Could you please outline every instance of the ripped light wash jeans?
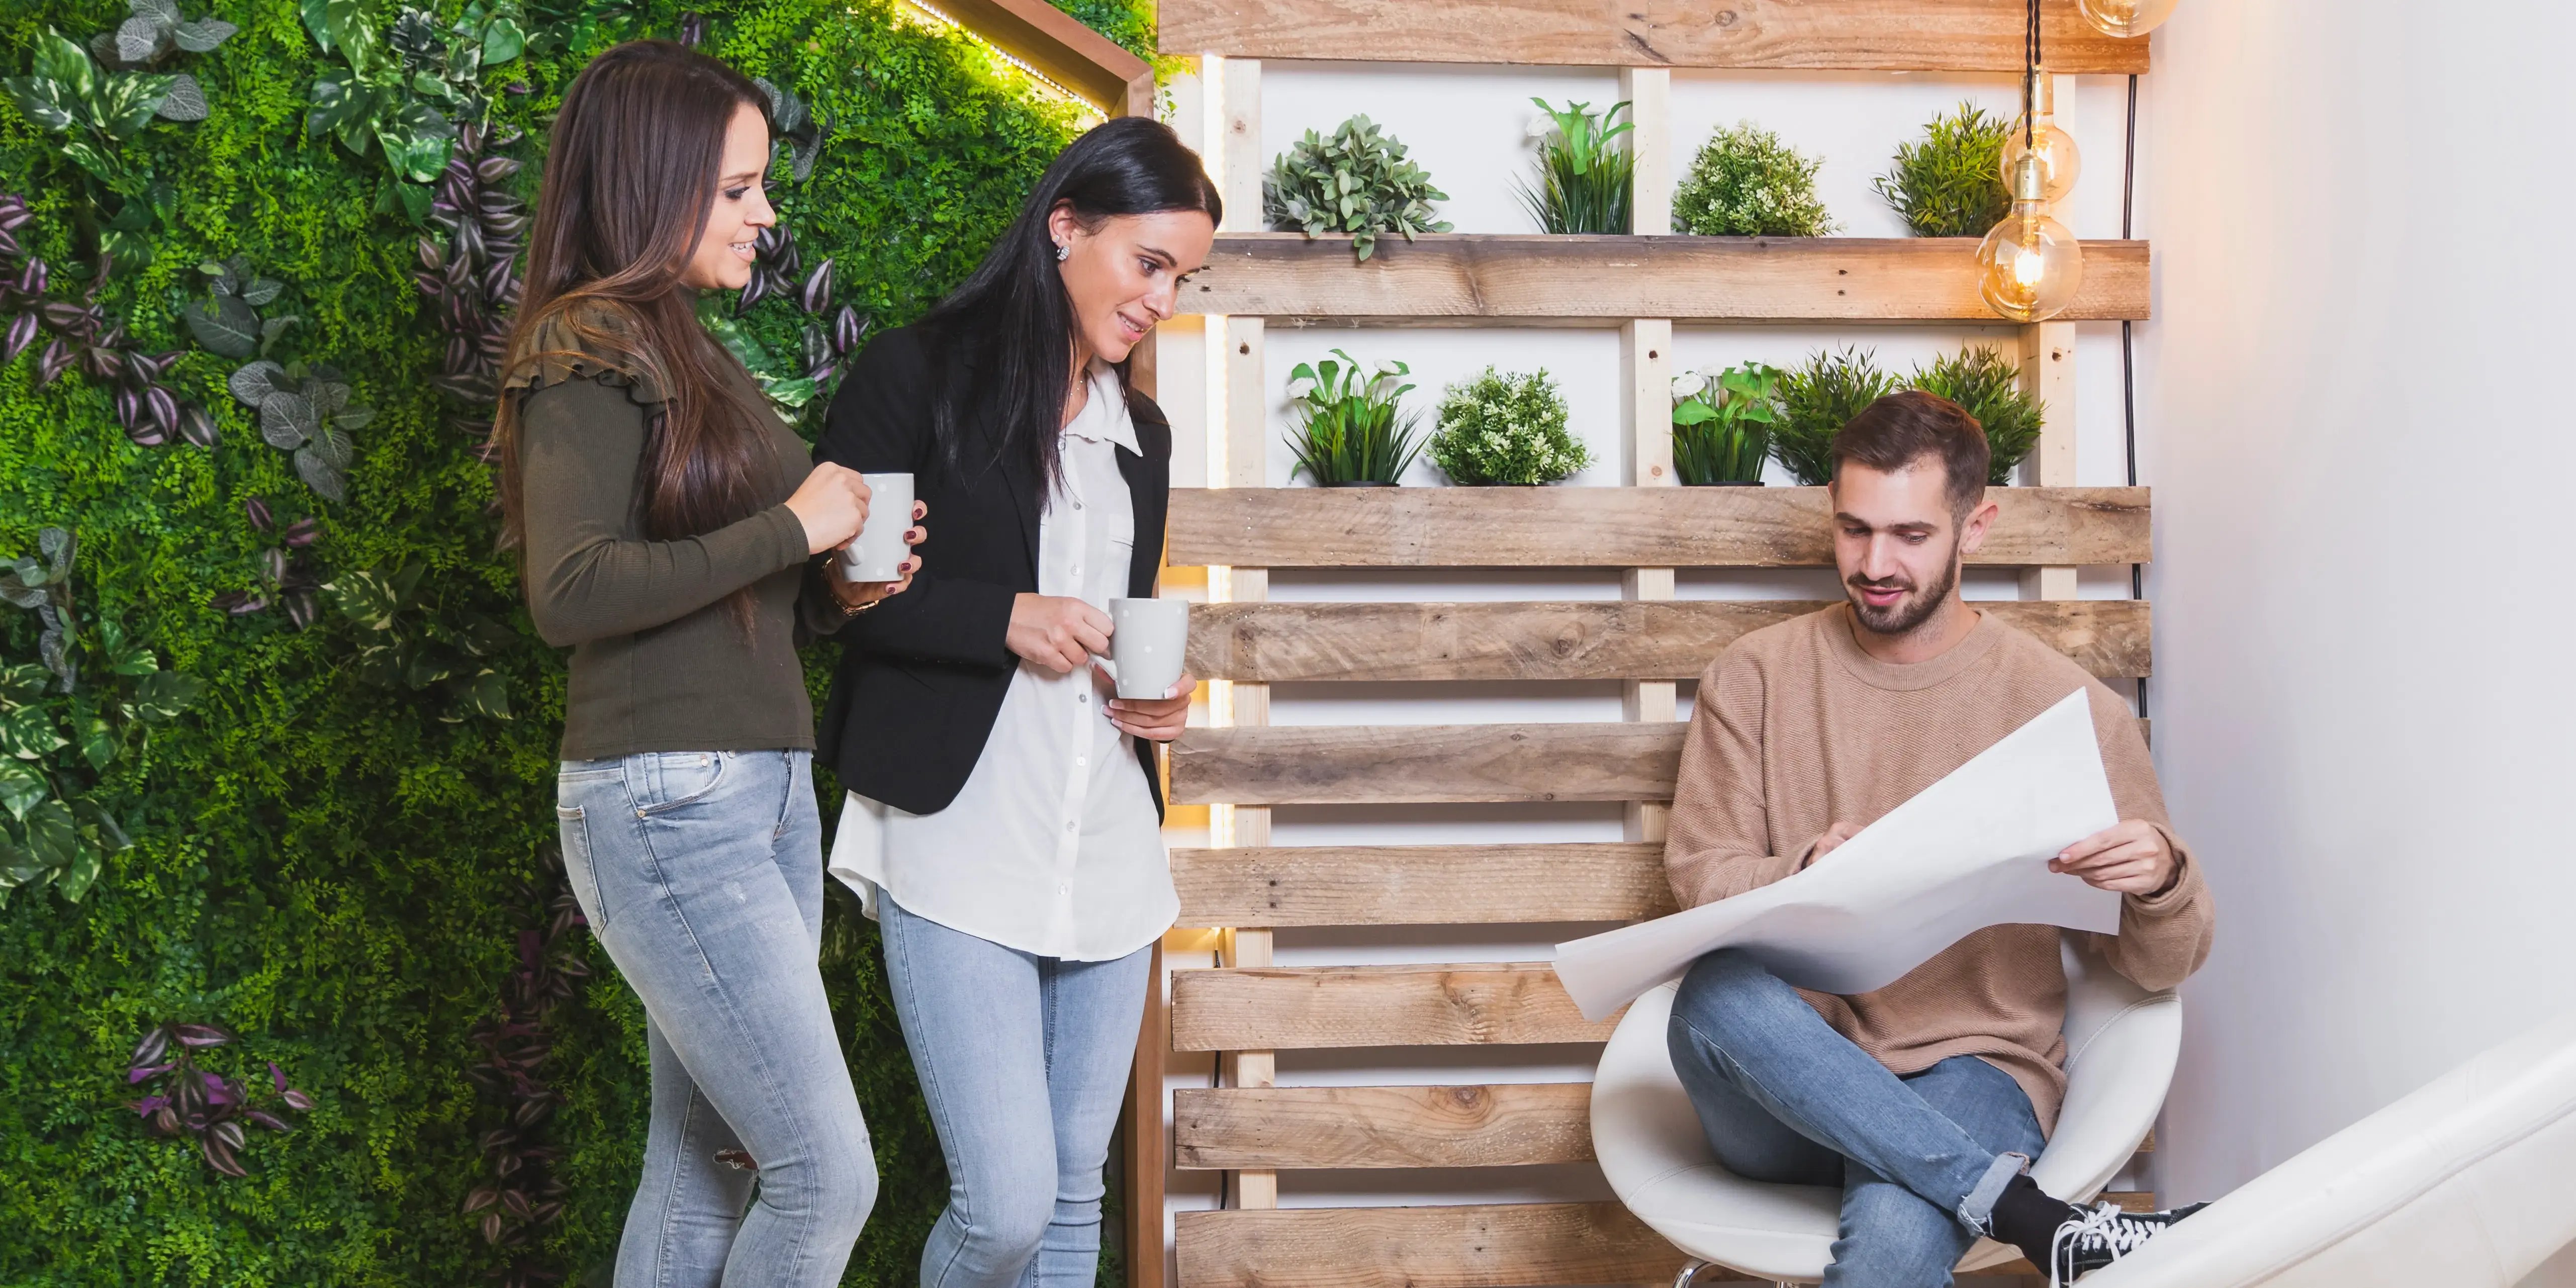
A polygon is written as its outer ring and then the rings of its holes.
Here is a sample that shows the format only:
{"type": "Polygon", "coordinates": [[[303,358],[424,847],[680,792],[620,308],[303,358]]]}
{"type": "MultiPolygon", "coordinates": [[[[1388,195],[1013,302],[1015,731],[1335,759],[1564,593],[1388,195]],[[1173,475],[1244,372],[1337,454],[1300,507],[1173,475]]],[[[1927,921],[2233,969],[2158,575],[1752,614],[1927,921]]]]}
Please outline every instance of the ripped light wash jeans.
{"type": "Polygon", "coordinates": [[[616,1288],[826,1288],[837,1283],[874,1201],[878,1178],[870,1145],[818,970],[823,876],[817,808],[806,751],[654,752],[560,765],[557,810],[568,876],[589,925],[646,1009],[652,1101],[642,1180],[627,1216],[616,1265],[616,1288]],[[717,1161],[719,1152],[739,1150],[756,1162],[757,1174],[717,1161]]]}
{"type": "Polygon", "coordinates": [[[1741,952],[1721,950],[1698,959],[1680,985],[1668,1024],[1668,1051],[1717,1159],[1731,1172],[1756,1181],[1838,1187],[1843,1191],[1839,1233],[1824,1283],[1832,1288],[1941,1288],[1952,1283],[1951,1269],[1970,1247],[2006,1184],[2036,1156],[2046,1141],[2027,1096],[2009,1075],[1975,1056],[1956,1056],[1901,1078],[1831,1027],[1795,990],[1741,952]]]}

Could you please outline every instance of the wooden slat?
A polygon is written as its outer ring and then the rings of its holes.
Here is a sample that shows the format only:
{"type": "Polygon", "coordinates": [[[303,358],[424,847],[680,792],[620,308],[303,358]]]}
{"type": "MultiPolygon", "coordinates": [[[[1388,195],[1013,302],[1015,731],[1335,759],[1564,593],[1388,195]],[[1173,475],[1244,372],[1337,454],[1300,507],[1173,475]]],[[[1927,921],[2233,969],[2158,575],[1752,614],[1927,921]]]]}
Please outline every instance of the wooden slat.
{"type": "MultiPolygon", "coordinates": [[[[1175,1215],[1179,1288],[1510,1288],[1521,1285],[1668,1285],[1687,1258],[1616,1202],[1182,1212],[1175,1215]]],[[[1713,1266],[1698,1281],[1738,1281],[1713,1266]]]]}
{"type": "Polygon", "coordinates": [[[1171,800],[1180,804],[1233,803],[1240,805],[1550,801],[1658,801],[1671,799],[1686,724],[1555,723],[1434,726],[1191,728],[1170,746],[1171,800]]]}
{"type": "Polygon", "coordinates": [[[1442,965],[1182,970],[1173,974],[1172,1039],[1175,1050],[1303,1049],[1384,1046],[1502,1045],[1606,1042],[1618,1016],[1596,1023],[1584,1019],[1546,963],[1476,963],[1442,965]]]}
{"type": "MultiPolygon", "coordinates": [[[[1223,489],[1172,489],[1168,539],[1170,564],[1258,567],[1650,567],[1833,566],[1829,500],[1821,487],[1408,487],[1367,489],[1238,487],[1223,489]]],[[[1988,490],[2000,512],[1982,547],[1967,562],[1983,566],[2123,564],[2150,560],[2150,488],[2003,488],[1988,490]]]]}
{"type": "Polygon", "coordinates": [[[1174,1137],[1177,1165],[1187,1168],[1460,1167],[1585,1162],[1594,1158],[1589,1136],[1589,1083],[1444,1086],[1327,1087],[1181,1090],[1174,1094],[1174,1137]]]}
{"type": "MultiPolygon", "coordinates": [[[[1826,602],[1769,600],[1654,602],[1277,603],[1199,605],[1192,610],[1189,668],[1197,676],[1269,682],[1310,681],[1674,680],[1696,678],[1720,652],[1744,634],[1827,606],[1826,602]]],[[[2150,610],[2143,600],[1977,601],[1975,607],[2055,648],[2098,677],[2139,677],[2150,673],[2150,610]]]]}
{"type": "MultiPolygon", "coordinates": [[[[1730,0],[1722,5],[1612,3],[1592,0],[1162,0],[1158,12],[1159,48],[1163,53],[1477,64],[2019,72],[2024,65],[2025,8],[2008,0],[1730,0]]],[[[2069,0],[2047,0],[2042,13],[2047,66],[2065,74],[2142,74],[2149,70],[2148,41],[2108,38],[2084,23],[2069,0]]]]}
{"type": "Polygon", "coordinates": [[[1142,59],[1043,0],[933,0],[930,6],[1048,79],[1112,115],[1151,115],[1151,67],[1142,59]],[[1145,104],[1136,111],[1131,100],[1141,78],[1145,104]]]}
{"type": "MultiPolygon", "coordinates": [[[[1182,312],[1248,315],[1331,324],[1614,326],[1642,316],[1684,322],[1936,322],[2006,324],[1980,297],[1974,239],[1793,239],[1510,234],[1424,234],[1411,241],[1382,237],[1369,261],[1355,261],[1348,238],[1266,233],[1223,233],[1177,303],[1182,312]]],[[[2147,319],[2151,249],[2146,241],[2087,241],[2081,290],[2059,322],[2147,319]]]]}
{"type": "Polygon", "coordinates": [[[1189,927],[1343,926],[1397,924],[1487,924],[1631,920],[1663,915],[1675,910],[1659,842],[1494,845],[1320,846],[1172,850],[1171,864],[1182,907],[1177,924],[1189,927]]]}

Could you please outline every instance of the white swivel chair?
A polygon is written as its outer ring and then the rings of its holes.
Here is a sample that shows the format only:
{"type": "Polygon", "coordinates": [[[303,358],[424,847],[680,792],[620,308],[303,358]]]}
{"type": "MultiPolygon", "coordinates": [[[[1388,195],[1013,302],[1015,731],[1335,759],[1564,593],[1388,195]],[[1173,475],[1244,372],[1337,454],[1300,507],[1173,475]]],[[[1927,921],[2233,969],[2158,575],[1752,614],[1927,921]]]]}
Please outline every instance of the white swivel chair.
{"type": "Polygon", "coordinates": [[[2500,1045],[2244,1185],[2114,1265],[2085,1278],[2083,1288],[2502,1288],[2519,1283],[2576,1233],[2576,1013],[2569,1013],[2500,1045]]]}
{"type": "MultiPolygon", "coordinates": [[[[1840,1189],[1753,1182],[1728,1173],[1715,1159],[1667,1055],[1666,1028],[1676,985],[1666,984],[1640,997],[1621,1020],[1603,1054],[1591,1097],[1591,1126],[1596,1155],[1611,1188],[1639,1219],[1692,1257],[1775,1282],[1813,1282],[1822,1279],[1838,1229],[1840,1189]]],[[[2034,1180],[2049,1193],[2079,1203],[2097,1194],[2131,1157],[2150,1129],[2167,1092],[2180,1049],[2180,1001],[2171,993],[2150,993],[2125,980],[2071,934],[2062,943],[2069,990],[2065,1022],[2068,1086],[2057,1129],[2033,1169],[2034,1180]]],[[[1980,1240],[1960,1263],[1965,1270],[2000,1264],[2020,1255],[2008,1246],[1980,1240]]]]}

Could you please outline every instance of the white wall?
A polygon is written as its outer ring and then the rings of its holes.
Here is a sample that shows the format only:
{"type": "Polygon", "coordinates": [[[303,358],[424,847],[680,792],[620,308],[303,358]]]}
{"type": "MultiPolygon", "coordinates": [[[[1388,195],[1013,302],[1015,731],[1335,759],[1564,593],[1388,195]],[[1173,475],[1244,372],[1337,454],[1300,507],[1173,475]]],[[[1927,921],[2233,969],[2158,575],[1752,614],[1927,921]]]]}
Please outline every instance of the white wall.
{"type": "MultiPolygon", "coordinates": [[[[2207,859],[2221,921],[2211,965],[2189,986],[2184,1064],[2166,1119],[2160,1174],[2170,1197],[2215,1196],[2576,999],[2576,845],[2567,822],[2576,774],[2566,667],[2576,616],[2565,535],[2576,426],[2562,387],[2571,327],[2569,68],[2576,18],[2552,0],[2416,5],[2389,0],[2187,1],[2157,40],[2145,91],[2139,232],[2156,243],[2157,319],[2140,327],[2140,398],[2157,513],[2155,746],[2174,817],[2207,859]]],[[[2576,1253],[2532,1281],[2576,1285],[2576,1253]]]]}

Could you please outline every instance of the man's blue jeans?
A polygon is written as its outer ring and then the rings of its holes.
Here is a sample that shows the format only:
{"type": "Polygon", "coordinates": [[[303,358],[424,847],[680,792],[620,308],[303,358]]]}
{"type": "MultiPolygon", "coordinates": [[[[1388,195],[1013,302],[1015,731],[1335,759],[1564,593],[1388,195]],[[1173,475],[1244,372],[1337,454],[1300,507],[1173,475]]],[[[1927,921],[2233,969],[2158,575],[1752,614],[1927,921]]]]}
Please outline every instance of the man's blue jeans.
{"type": "Polygon", "coordinates": [[[1836,1031],[1788,985],[1743,954],[1723,949],[1698,960],[1682,981],[1667,1028],[1670,1054],[1717,1158],[1730,1171],[1753,1181],[1842,1187],[1840,1231],[1824,1284],[1846,1288],[1937,1288],[1951,1283],[1951,1269],[1966,1252],[2006,1184],[2037,1154],[2046,1140],[2026,1095],[2008,1074],[1973,1056],[1953,1057],[1901,1079],[1836,1031]]]}

